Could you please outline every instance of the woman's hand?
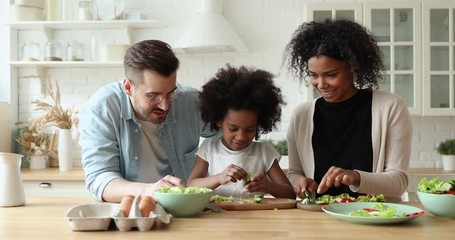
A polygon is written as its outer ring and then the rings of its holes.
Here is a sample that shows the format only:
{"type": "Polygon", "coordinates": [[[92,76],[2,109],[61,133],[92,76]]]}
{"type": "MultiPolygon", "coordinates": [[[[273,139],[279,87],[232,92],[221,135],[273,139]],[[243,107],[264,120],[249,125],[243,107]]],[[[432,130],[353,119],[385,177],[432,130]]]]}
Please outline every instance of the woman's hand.
{"type": "Polygon", "coordinates": [[[311,178],[301,177],[297,182],[294,187],[294,190],[297,195],[301,198],[303,199],[307,197],[305,194],[305,191],[316,192],[316,190],[318,186],[316,182],[312,179],[311,178]]]}
{"type": "Polygon", "coordinates": [[[332,166],[327,172],[322,179],[318,187],[317,192],[319,194],[326,192],[329,188],[333,186],[337,187],[341,185],[341,184],[349,186],[349,185],[353,185],[357,187],[360,185],[360,174],[356,171],[343,169],[338,167],[332,166]]]}
{"type": "Polygon", "coordinates": [[[229,182],[236,182],[238,181],[246,178],[248,174],[247,173],[244,169],[234,164],[231,164],[223,170],[224,171],[218,174],[219,180],[220,185],[223,185],[229,182]]]}
{"type": "Polygon", "coordinates": [[[254,192],[269,193],[271,192],[272,184],[268,179],[263,173],[259,173],[259,174],[253,176],[251,179],[250,183],[249,183],[245,186],[245,190],[246,188],[248,192],[254,192]]]}

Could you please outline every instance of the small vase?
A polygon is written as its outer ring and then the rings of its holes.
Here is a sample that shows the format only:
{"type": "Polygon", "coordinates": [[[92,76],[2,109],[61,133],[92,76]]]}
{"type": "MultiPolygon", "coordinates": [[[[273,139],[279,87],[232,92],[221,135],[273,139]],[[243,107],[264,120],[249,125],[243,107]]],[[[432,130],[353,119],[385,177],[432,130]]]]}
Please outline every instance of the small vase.
{"type": "Polygon", "coordinates": [[[442,155],[443,170],[449,170],[447,171],[455,170],[455,155],[442,155]]]}
{"type": "Polygon", "coordinates": [[[73,161],[73,146],[72,133],[71,129],[59,129],[58,146],[59,171],[68,171],[72,169],[73,161]]]}

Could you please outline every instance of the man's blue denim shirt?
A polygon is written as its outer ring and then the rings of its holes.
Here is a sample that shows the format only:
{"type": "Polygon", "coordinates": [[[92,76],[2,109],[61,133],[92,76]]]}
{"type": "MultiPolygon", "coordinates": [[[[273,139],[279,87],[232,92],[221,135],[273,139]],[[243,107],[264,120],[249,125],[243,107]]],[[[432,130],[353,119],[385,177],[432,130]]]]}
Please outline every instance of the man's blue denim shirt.
{"type": "MultiPolygon", "coordinates": [[[[114,179],[123,178],[133,182],[138,176],[140,165],[139,156],[141,151],[139,143],[141,134],[140,125],[134,113],[129,97],[124,91],[122,82],[116,82],[105,86],[94,94],[79,113],[80,123],[79,122],[80,140],[82,147],[82,164],[84,171],[87,188],[97,200],[102,201],[102,194],[107,184],[114,179]]],[[[199,93],[196,89],[179,85],[183,94],[172,103],[166,119],[158,128],[160,141],[168,157],[174,176],[187,180],[195,160],[195,153],[198,147],[200,137],[211,137],[217,134],[210,129],[210,125],[201,120],[199,106],[199,93]]]]}

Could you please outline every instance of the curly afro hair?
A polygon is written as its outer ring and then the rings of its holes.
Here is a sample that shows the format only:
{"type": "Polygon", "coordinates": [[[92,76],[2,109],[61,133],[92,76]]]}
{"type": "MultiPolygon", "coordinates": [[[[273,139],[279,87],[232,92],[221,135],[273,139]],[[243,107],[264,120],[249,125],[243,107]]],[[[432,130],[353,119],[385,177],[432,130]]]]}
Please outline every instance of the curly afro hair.
{"type": "Polygon", "coordinates": [[[323,22],[307,22],[300,25],[294,33],[291,40],[286,47],[284,54],[285,61],[287,60],[289,72],[293,73],[300,81],[308,85],[306,78],[308,75],[308,60],[313,57],[322,55],[344,62],[347,69],[353,73],[354,80],[354,85],[360,89],[378,89],[378,82],[382,77],[383,64],[379,47],[371,32],[361,25],[353,21],[344,19],[334,20],[327,19],[323,22]]]}
{"type": "Polygon", "coordinates": [[[223,121],[229,109],[240,110],[249,110],[257,113],[258,117],[258,129],[256,133],[256,141],[261,134],[270,132],[276,127],[276,123],[280,121],[281,117],[281,106],[285,104],[281,92],[280,88],[275,86],[273,81],[274,75],[264,70],[259,70],[242,66],[238,68],[231,67],[228,63],[226,68],[219,69],[215,76],[208,81],[202,88],[202,91],[199,97],[202,119],[210,124],[213,130],[219,129],[216,122],[223,121]]]}

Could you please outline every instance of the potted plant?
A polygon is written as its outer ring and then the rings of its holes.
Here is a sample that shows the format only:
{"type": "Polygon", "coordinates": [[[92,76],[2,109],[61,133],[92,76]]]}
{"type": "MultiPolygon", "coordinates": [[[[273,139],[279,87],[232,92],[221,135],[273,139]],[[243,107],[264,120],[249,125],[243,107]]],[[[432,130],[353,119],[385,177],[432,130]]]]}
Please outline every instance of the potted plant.
{"type": "Polygon", "coordinates": [[[274,146],[280,154],[280,155],[285,156],[289,155],[288,154],[288,150],[287,141],[285,140],[281,140],[273,144],[274,146]]]}
{"type": "Polygon", "coordinates": [[[48,159],[56,156],[53,146],[54,142],[53,141],[52,135],[44,131],[43,130],[38,118],[27,123],[18,122],[17,125],[27,124],[26,126],[20,129],[18,136],[16,140],[22,148],[22,152],[26,155],[29,167],[35,169],[39,169],[47,167],[48,163],[48,159]]]}
{"type": "Polygon", "coordinates": [[[446,170],[455,170],[455,139],[446,139],[438,144],[436,148],[437,152],[442,155],[443,169],[446,170]]]}
{"type": "Polygon", "coordinates": [[[269,140],[263,140],[263,142],[270,142],[275,148],[279,153],[281,155],[280,164],[281,168],[286,169],[288,168],[288,149],[287,140],[283,139],[284,140],[275,141],[277,142],[267,139],[269,140]]]}
{"type": "Polygon", "coordinates": [[[67,171],[72,168],[73,156],[73,145],[77,135],[73,136],[73,129],[76,134],[76,130],[79,120],[77,116],[77,112],[74,112],[70,109],[64,109],[61,104],[60,91],[58,82],[56,82],[55,92],[51,82],[50,81],[46,87],[46,90],[51,99],[51,103],[39,100],[34,100],[32,103],[36,105],[35,110],[43,111],[45,114],[41,119],[41,124],[45,126],[50,126],[57,127],[58,131],[58,140],[57,144],[58,154],[58,164],[60,171],[67,171]]]}

